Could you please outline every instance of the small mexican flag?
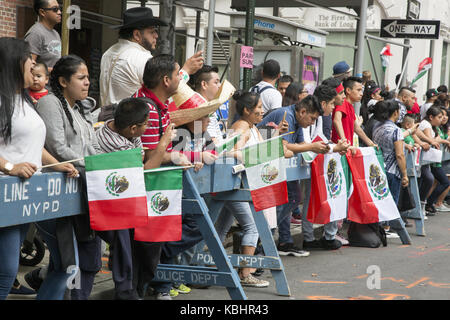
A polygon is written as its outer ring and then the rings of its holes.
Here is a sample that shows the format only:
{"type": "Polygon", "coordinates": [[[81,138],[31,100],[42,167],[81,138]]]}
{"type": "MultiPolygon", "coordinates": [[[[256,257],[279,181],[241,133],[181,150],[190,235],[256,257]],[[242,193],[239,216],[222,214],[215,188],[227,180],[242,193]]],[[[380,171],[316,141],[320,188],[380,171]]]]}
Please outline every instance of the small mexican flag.
{"type": "Polygon", "coordinates": [[[141,148],[101,154],[85,157],[86,180],[89,205],[90,223],[92,229],[101,231],[110,230],[126,229],[146,225],[148,220],[147,213],[147,203],[146,198],[141,148]]]}
{"type": "Polygon", "coordinates": [[[366,224],[384,221],[388,221],[399,218],[400,216],[397,206],[390,192],[387,179],[384,168],[384,162],[381,150],[377,150],[374,147],[358,148],[354,156],[349,150],[346,155],[352,176],[352,186],[349,191],[348,208],[347,219],[362,224],[366,224]]]}
{"type": "Polygon", "coordinates": [[[220,144],[218,144],[215,148],[216,152],[220,155],[221,153],[231,151],[239,140],[241,135],[240,133],[236,135],[234,135],[226,139],[220,144]]]}
{"type": "Polygon", "coordinates": [[[319,154],[311,164],[311,185],[310,196],[307,214],[307,218],[311,223],[320,224],[325,224],[346,218],[347,214],[347,202],[348,190],[351,184],[351,176],[346,158],[335,152],[330,154],[319,154]]]}
{"type": "Polygon", "coordinates": [[[426,58],[420,63],[418,68],[418,72],[412,81],[410,85],[411,86],[428,72],[432,65],[432,58],[428,57],[429,58],[426,58]]]}
{"type": "Polygon", "coordinates": [[[147,196],[148,216],[148,224],[135,229],[134,239],[138,241],[157,242],[180,241],[182,234],[182,187],[183,167],[162,167],[157,169],[145,170],[145,187],[147,196]]]}
{"type": "Polygon", "coordinates": [[[246,174],[254,206],[256,212],[269,208],[287,203],[288,201],[286,177],[286,172],[284,162],[284,153],[281,135],[247,147],[242,150],[246,174]]]}
{"type": "Polygon", "coordinates": [[[381,50],[380,55],[383,71],[387,71],[386,70],[389,65],[389,56],[393,56],[391,52],[390,51],[390,45],[388,44],[381,50]]]}

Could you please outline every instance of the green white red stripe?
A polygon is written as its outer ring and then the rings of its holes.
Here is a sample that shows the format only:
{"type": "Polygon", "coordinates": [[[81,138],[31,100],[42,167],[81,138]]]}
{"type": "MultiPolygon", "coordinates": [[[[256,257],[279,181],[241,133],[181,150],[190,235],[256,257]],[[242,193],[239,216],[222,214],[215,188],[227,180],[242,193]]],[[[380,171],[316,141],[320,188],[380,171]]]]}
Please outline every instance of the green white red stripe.
{"type": "Polygon", "coordinates": [[[135,232],[134,239],[138,241],[155,242],[159,242],[176,241],[181,240],[182,204],[182,185],[183,169],[180,167],[164,167],[159,169],[145,170],[145,185],[147,198],[148,216],[148,224],[142,227],[135,228],[135,232]]]}
{"type": "Polygon", "coordinates": [[[418,72],[412,81],[411,84],[412,85],[426,74],[431,67],[432,65],[432,58],[428,57],[429,58],[426,58],[420,63],[418,68],[418,72]]]}
{"type": "Polygon", "coordinates": [[[239,140],[241,135],[240,132],[239,134],[232,136],[226,139],[220,144],[218,144],[215,148],[215,149],[218,154],[222,154],[220,153],[231,151],[239,140]]]}
{"type": "Polygon", "coordinates": [[[148,220],[147,214],[147,207],[141,150],[141,148],[101,154],[85,157],[86,179],[91,229],[99,231],[125,229],[146,225],[148,220]]]}
{"type": "Polygon", "coordinates": [[[346,218],[347,214],[347,200],[350,177],[349,169],[346,158],[335,152],[330,154],[319,154],[311,164],[311,188],[307,214],[307,218],[311,223],[320,224],[325,224],[346,218]]]}
{"type": "Polygon", "coordinates": [[[351,170],[353,186],[349,193],[347,219],[362,224],[368,224],[383,221],[387,221],[400,218],[399,212],[389,189],[388,183],[384,168],[384,162],[381,150],[376,151],[374,147],[358,148],[354,156],[350,151],[346,155],[348,163],[351,170]]]}
{"type": "Polygon", "coordinates": [[[251,145],[243,149],[244,164],[248,183],[255,209],[257,212],[265,209],[284,204],[288,202],[285,165],[283,160],[284,156],[283,146],[281,137],[276,137],[260,143],[251,145]]]}

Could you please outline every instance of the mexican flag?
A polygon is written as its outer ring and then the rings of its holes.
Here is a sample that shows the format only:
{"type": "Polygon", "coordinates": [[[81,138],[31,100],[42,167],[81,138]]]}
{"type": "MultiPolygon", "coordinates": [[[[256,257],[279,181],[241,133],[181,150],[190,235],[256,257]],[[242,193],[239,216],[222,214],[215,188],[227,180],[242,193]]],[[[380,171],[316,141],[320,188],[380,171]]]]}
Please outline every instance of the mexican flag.
{"type": "Polygon", "coordinates": [[[390,50],[390,46],[389,44],[385,44],[387,45],[381,50],[380,55],[383,71],[387,71],[386,70],[389,65],[389,56],[393,56],[390,50]]]}
{"type": "Polygon", "coordinates": [[[320,224],[325,224],[346,218],[347,214],[347,198],[348,192],[351,182],[351,177],[346,157],[342,156],[337,153],[319,154],[311,164],[311,187],[310,196],[307,214],[307,218],[311,223],[320,224]]]}
{"type": "Polygon", "coordinates": [[[281,135],[277,137],[255,144],[246,147],[242,150],[245,169],[251,195],[256,212],[276,206],[288,203],[285,163],[284,165],[284,153],[281,135]]]}
{"type": "MultiPolygon", "coordinates": [[[[316,157],[317,155],[317,154],[311,151],[301,152],[302,158],[307,164],[308,164],[312,163],[316,157]]],[[[320,132],[312,139],[311,143],[322,141],[326,143],[328,142],[328,139],[320,132]]]]}
{"type": "Polygon", "coordinates": [[[182,234],[182,187],[183,167],[162,167],[157,169],[145,170],[144,176],[147,199],[148,215],[148,224],[135,229],[134,239],[138,241],[157,242],[180,241],[182,234]]]}
{"type": "Polygon", "coordinates": [[[229,137],[215,147],[216,152],[220,155],[221,153],[231,151],[239,140],[241,135],[240,132],[239,134],[229,137]]]}
{"type": "Polygon", "coordinates": [[[428,57],[429,58],[426,58],[420,63],[418,68],[418,72],[412,81],[410,85],[411,86],[428,72],[432,65],[432,58],[428,57]]]}
{"type": "Polygon", "coordinates": [[[390,192],[387,179],[384,168],[384,162],[381,150],[377,150],[374,147],[358,148],[355,156],[349,151],[346,155],[348,163],[352,176],[352,186],[349,191],[348,208],[347,219],[362,224],[366,224],[392,220],[400,217],[396,204],[390,192]]]}
{"type": "Polygon", "coordinates": [[[89,204],[90,224],[92,229],[100,231],[126,229],[146,225],[148,220],[147,213],[147,206],[141,150],[141,148],[95,155],[85,157],[85,161],[87,192],[89,204]]]}

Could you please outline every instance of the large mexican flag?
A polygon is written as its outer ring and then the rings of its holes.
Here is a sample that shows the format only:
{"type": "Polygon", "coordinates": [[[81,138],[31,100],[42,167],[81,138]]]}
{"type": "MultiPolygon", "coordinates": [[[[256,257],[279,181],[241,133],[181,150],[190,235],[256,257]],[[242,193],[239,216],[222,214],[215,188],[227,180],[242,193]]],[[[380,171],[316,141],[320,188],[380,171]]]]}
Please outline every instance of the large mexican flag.
{"type": "Polygon", "coordinates": [[[265,209],[284,204],[288,202],[286,175],[286,171],[283,159],[284,153],[282,141],[282,137],[279,136],[274,138],[255,144],[246,147],[242,150],[244,163],[247,179],[251,193],[252,200],[256,211],[261,211],[265,209]]]}
{"type": "Polygon", "coordinates": [[[347,214],[347,200],[348,190],[351,184],[351,176],[346,158],[335,152],[330,154],[321,154],[317,155],[311,165],[311,186],[309,202],[307,214],[307,218],[311,223],[320,224],[325,224],[346,218],[347,214]]]}
{"type": "Polygon", "coordinates": [[[141,149],[135,149],[101,154],[85,157],[85,162],[87,189],[91,229],[100,231],[126,229],[146,225],[148,220],[147,213],[147,206],[141,149]]]}
{"type": "Polygon", "coordinates": [[[135,229],[134,239],[138,241],[155,242],[159,242],[176,241],[181,240],[182,232],[181,224],[182,222],[182,187],[183,167],[162,167],[157,169],[145,170],[145,186],[147,198],[148,214],[148,224],[135,229]]]}
{"type": "Polygon", "coordinates": [[[400,217],[396,204],[390,192],[387,179],[384,168],[384,162],[381,150],[377,150],[374,147],[358,148],[354,156],[349,150],[346,155],[349,166],[351,171],[353,184],[349,192],[347,219],[362,224],[366,224],[392,220],[400,217]]]}

